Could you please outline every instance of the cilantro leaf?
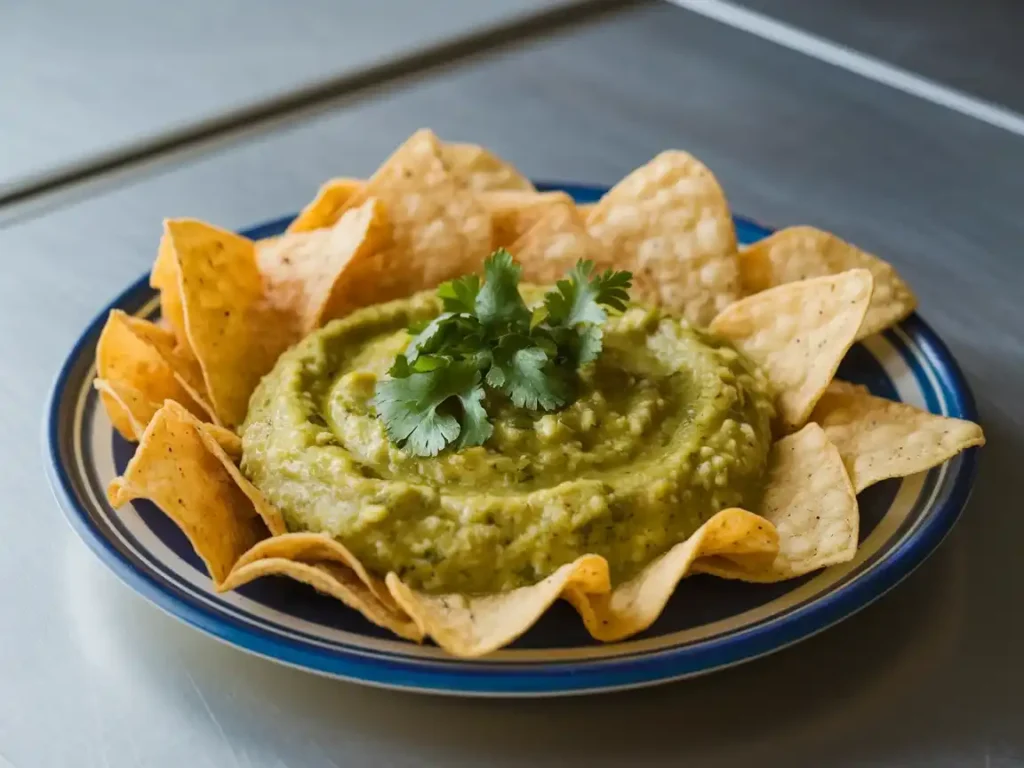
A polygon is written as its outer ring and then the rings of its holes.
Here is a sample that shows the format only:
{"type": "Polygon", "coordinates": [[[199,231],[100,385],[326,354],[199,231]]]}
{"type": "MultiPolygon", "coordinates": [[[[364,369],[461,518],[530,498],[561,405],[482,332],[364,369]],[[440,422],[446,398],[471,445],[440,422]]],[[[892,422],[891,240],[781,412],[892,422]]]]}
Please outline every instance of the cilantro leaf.
{"type": "Polygon", "coordinates": [[[548,321],[553,325],[574,326],[583,322],[601,326],[608,317],[603,305],[620,311],[625,308],[633,275],[629,271],[613,272],[609,269],[602,274],[594,275],[594,262],[580,260],[571,271],[567,279],[558,281],[555,290],[545,295],[545,307],[548,313],[548,321]]]}
{"type": "Polygon", "coordinates": [[[596,273],[593,262],[581,261],[544,297],[543,305],[529,309],[518,292],[522,269],[505,249],[496,250],[484,263],[484,281],[471,274],[443,284],[436,291],[445,312],[408,330],[414,335],[403,354],[397,355],[387,378],[377,383],[373,404],[391,441],[417,456],[434,456],[450,445],[458,449],[484,444],[494,431],[486,409],[485,386],[502,394],[517,408],[550,411],[566,405],[573,398],[579,368],[599,358],[607,309],[624,310],[632,277],[628,271],[596,273]]]}
{"type": "Polygon", "coordinates": [[[434,456],[462,435],[461,445],[479,445],[490,436],[492,428],[481,405],[483,394],[480,372],[471,366],[461,363],[453,363],[422,372],[414,372],[403,378],[393,378],[378,382],[373,404],[383,421],[389,438],[396,444],[419,456],[434,456]]]}
{"type": "Polygon", "coordinates": [[[457,279],[446,282],[440,285],[437,290],[438,297],[442,299],[444,310],[449,313],[463,313],[472,314],[475,310],[477,297],[480,290],[480,278],[474,274],[469,274],[457,279]]]}
{"type": "Polygon", "coordinates": [[[504,249],[499,249],[484,261],[485,282],[476,297],[475,315],[484,326],[494,326],[500,324],[517,325],[529,322],[530,314],[518,290],[522,270],[520,266],[514,262],[510,253],[504,249]]]}
{"type": "Polygon", "coordinates": [[[507,336],[499,348],[486,379],[487,383],[508,395],[514,405],[519,408],[552,410],[566,404],[568,393],[562,382],[551,373],[548,355],[538,346],[523,346],[522,341],[507,336]]]}
{"type": "Polygon", "coordinates": [[[463,412],[460,435],[456,444],[456,448],[460,449],[473,446],[483,445],[493,432],[493,426],[482,403],[485,393],[480,381],[478,373],[473,387],[457,393],[463,412]]]}

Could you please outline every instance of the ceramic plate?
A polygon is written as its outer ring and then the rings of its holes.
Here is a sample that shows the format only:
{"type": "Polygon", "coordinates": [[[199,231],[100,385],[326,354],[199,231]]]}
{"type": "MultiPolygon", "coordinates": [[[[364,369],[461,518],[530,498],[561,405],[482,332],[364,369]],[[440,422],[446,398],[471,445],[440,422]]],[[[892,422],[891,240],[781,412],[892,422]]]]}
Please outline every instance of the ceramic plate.
{"type": "MultiPolygon", "coordinates": [[[[73,528],[122,581],[171,615],[233,646],[279,662],[326,675],[385,687],[463,695],[561,695],[636,687],[693,676],[763,656],[823,630],[867,605],[903,579],[936,548],[963,510],[973,480],[976,450],[970,450],[930,472],[875,485],[860,495],[861,543],[855,561],[777,585],[754,585],[697,575],[681,582],[666,610],[649,630],[624,642],[601,644],[591,640],[569,604],[559,603],[517,643],[480,661],[448,658],[437,647],[402,641],[366,621],[360,614],[295,582],[279,577],[262,579],[228,595],[215,593],[202,565],[181,532],[149,502],[138,501],[115,512],[105,501],[105,485],[124,469],[135,448],[114,432],[91,386],[96,341],[110,307],[151,318],[158,310],[156,298],[144,277],[125,291],[90,325],[71,352],[55,382],[47,418],[46,439],[53,489],[73,528]]],[[[852,348],[840,369],[840,377],[868,385],[872,392],[947,416],[976,420],[972,397],[953,359],[935,333],[916,315],[899,326],[852,348]]],[[[740,241],[750,244],[771,231],[742,218],[735,220],[740,241]]],[[[559,184],[543,186],[566,190],[582,203],[599,199],[603,188],[559,184]]],[[[246,235],[260,239],[284,231],[290,216],[249,230],[246,235]]]]}

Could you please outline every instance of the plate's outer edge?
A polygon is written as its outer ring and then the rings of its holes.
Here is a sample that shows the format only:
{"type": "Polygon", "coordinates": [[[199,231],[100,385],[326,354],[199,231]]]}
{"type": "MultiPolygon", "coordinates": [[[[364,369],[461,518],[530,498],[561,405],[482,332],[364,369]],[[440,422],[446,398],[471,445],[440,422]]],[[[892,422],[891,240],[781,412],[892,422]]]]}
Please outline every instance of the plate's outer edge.
{"type": "MultiPolygon", "coordinates": [[[[43,441],[52,491],[73,529],[121,581],[171,615],[229,645],[284,664],[323,675],[390,688],[465,696],[548,696],[581,694],[646,686],[699,675],[767,655],[827,629],[882,596],[919,566],[951,530],[967,503],[976,473],[977,449],[965,451],[946,495],[930,512],[929,520],[893,550],[869,574],[815,600],[780,621],[770,621],[725,639],[623,660],[598,660],[589,665],[571,664],[572,669],[559,672],[560,663],[525,668],[517,666],[503,671],[474,662],[430,670],[393,661],[359,659],[337,651],[325,652],[291,643],[273,641],[233,627],[215,614],[195,609],[133,567],[91,523],[89,511],[77,501],[73,480],[65,469],[61,451],[61,436],[68,404],[63,397],[66,382],[84,362],[81,351],[95,343],[109,310],[143,294],[149,277],[145,275],[111,302],[90,324],[74,346],[55,378],[45,416],[43,441]]],[[[939,337],[915,313],[901,325],[933,362],[944,394],[956,416],[978,422],[973,395],[957,363],[939,337]]],[[[539,190],[560,189],[582,200],[598,199],[606,187],[549,182],[536,184],[539,190]]],[[[743,217],[735,217],[741,241],[768,236],[773,230],[743,217]]],[[[243,231],[248,237],[259,238],[280,231],[292,217],[286,216],[243,231]]]]}

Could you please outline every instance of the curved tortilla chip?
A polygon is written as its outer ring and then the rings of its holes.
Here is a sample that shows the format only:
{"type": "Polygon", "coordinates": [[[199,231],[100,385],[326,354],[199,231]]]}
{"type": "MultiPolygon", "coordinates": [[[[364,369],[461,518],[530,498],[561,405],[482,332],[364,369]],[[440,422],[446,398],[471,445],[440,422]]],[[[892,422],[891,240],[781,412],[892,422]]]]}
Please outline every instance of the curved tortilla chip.
{"type": "Polygon", "coordinates": [[[394,572],[386,576],[386,584],[397,602],[416,622],[423,634],[431,636],[439,646],[453,655],[461,657],[478,657],[509,644],[532,626],[554,601],[570,588],[583,592],[606,592],[610,587],[608,566],[604,558],[596,555],[585,555],[563,566],[538,584],[494,595],[470,596],[458,594],[432,595],[419,592],[406,586],[394,572]]]}
{"type": "Polygon", "coordinates": [[[499,190],[535,191],[533,184],[509,163],[478,145],[445,142],[441,147],[441,157],[450,174],[462,185],[476,192],[499,190]]]}
{"type": "Polygon", "coordinates": [[[740,272],[745,294],[756,293],[776,286],[809,278],[836,274],[856,268],[868,269],[873,275],[873,289],[869,307],[857,334],[858,340],[894,325],[912,312],[917,302],[909,287],[890,264],[844,241],[833,234],[809,226],[799,226],[781,230],[740,251],[740,272]]]}
{"type": "Polygon", "coordinates": [[[199,423],[182,406],[168,401],[152,419],[123,475],[113,481],[108,489],[109,502],[116,507],[136,498],[149,498],[183,531],[205,564],[214,583],[219,584],[225,580],[236,560],[266,534],[266,529],[251,501],[239,486],[230,470],[234,466],[212,437],[204,434],[199,423]],[[210,443],[218,449],[210,450],[210,443]]]}
{"type": "Polygon", "coordinates": [[[364,182],[358,179],[338,178],[327,182],[320,187],[316,198],[304,207],[287,228],[286,234],[306,232],[332,227],[338,222],[352,197],[361,190],[364,182]]]}
{"type": "Polygon", "coordinates": [[[816,406],[811,419],[821,425],[830,442],[838,449],[857,493],[884,479],[906,476],[935,467],[970,447],[984,445],[985,439],[981,427],[973,422],[935,415],[906,404],[873,396],[861,387],[834,380],[816,406]]]}
{"type": "Polygon", "coordinates": [[[638,575],[607,593],[589,594],[570,584],[565,591],[565,597],[578,610],[591,636],[602,641],[615,641],[637,633],[649,627],[662,612],[680,580],[686,576],[699,558],[725,555],[752,568],[767,567],[775,558],[779,550],[779,535],[770,522],[750,512],[735,508],[721,511],[712,517],[687,540],[677,545],[649,565],[638,575]]]}
{"type": "Polygon", "coordinates": [[[186,348],[189,343],[184,322],[184,312],[181,298],[178,268],[172,244],[165,228],[160,240],[157,256],[150,275],[150,286],[160,291],[161,317],[171,329],[179,344],[186,348]]]}
{"type": "Polygon", "coordinates": [[[588,234],[585,224],[572,203],[562,203],[551,207],[540,220],[510,246],[509,251],[522,267],[524,281],[542,285],[552,284],[563,277],[580,260],[592,260],[599,270],[610,265],[610,257],[603,246],[588,234]]]}
{"type": "Polygon", "coordinates": [[[735,558],[726,554],[699,560],[694,566],[694,571],[754,582],[773,582],[793,578],[827,566],[852,560],[856,552],[859,534],[859,512],[854,490],[837,449],[828,439],[820,426],[811,422],[798,432],[783,438],[774,444],[769,460],[769,477],[759,512],[778,532],[779,553],[772,562],[760,563],[735,558]]]}
{"type": "Polygon", "coordinates": [[[278,357],[298,335],[291,318],[267,300],[264,282],[257,265],[255,247],[251,240],[196,220],[181,219],[164,222],[177,260],[186,330],[190,345],[201,368],[210,402],[223,425],[235,427],[244,420],[250,394],[261,377],[270,370],[278,357]]]}
{"type": "Polygon", "coordinates": [[[268,300],[288,316],[293,317],[300,336],[304,336],[329,320],[343,315],[351,307],[357,304],[361,281],[352,279],[359,271],[359,264],[390,244],[390,229],[383,206],[378,200],[370,199],[360,207],[347,210],[337,223],[329,228],[292,234],[257,244],[257,259],[260,271],[265,279],[265,289],[268,300]]]}
{"type": "Polygon", "coordinates": [[[401,637],[419,642],[423,636],[417,624],[404,613],[380,580],[370,576],[355,557],[337,541],[323,534],[311,533],[285,533],[260,542],[240,557],[226,580],[217,588],[221,591],[232,590],[255,579],[268,575],[284,575],[305,583],[359,611],[373,623],[391,630],[401,637]]]}
{"type": "Polygon", "coordinates": [[[436,286],[446,280],[479,270],[485,257],[490,251],[492,235],[490,217],[471,190],[459,184],[454,176],[448,172],[442,159],[442,145],[430,130],[420,130],[395,151],[356,194],[349,200],[348,207],[357,207],[373,197],[382,201],[392,226],[393,246],[365,261],[358,297],[358,307],[408,296],[418,291],[436,286]]]}
{"type": "Polygon", "coordinates": [[[646,165],[632,172],[610,190],[594,207],[587,219],[587,229],[613,256],[617,267],[631,270],[634,278],[633,299],[655,303],[681,314],[693,323],[703,326],[740,295],[740,288],[735,230],[725,197],[714,175],[695,158],[684,152],[672,150],[660,154],[646,165]]]}
{"type": "Polygon", "coordinates": [[[111,310],[97,343],[96,356],[97,376],[106,383],[100,389],[102,401],[115,427],[126,439],[137,440],[141,435],[137,427],[145,428],[159,404],[168,399],[179,402],[200,418],[210,418],[208,407],[178,369],[173,366],[168,358],[167,342],[173,345],[173,336],[168,332],[139,318],[134,318],[119,310],[111,310]],[[126,408],[131,414],[131,421],[124,416],[126,408]],[[154,346],[153,340],[162,347],[154,346]]]}
{"type": "Polygon", "coordinates": [[[815,278],[780,286],[752,295],[731,305],[712,321],[709,330],[731,340],[737,348],[762,367],[775,391],[781,419],[786,430],[796,429],[803,425],[835,374],[840,362],[854,341],[869,304],[872,288],[872,275],[867,269],[856,269],[834,276],[815,278]]]}
{"type": "Polygon", "coordinates": [[[524,234],[543,217],[560,205],[572,205],[572,198],[564,192],[547,192],[543,193],[501,190],[479,194],[478,199],[491,216],[492,226],[492,249],[507,248],[524,234]]]}

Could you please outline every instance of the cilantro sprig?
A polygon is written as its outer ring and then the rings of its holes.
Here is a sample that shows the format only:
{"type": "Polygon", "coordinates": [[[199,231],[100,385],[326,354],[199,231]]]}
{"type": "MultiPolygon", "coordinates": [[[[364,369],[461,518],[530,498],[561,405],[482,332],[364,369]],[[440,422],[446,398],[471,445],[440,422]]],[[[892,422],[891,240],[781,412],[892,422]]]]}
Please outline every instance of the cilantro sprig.
{"type": "Polygon", "coordinates": [[[610,310],[621,311],[626,307],[632,276],[628,271],[596,271],[593,262],[579,261],[534,310],[529,309],[518,291],[522,270],[505,249],[498,249],[484,262],[484,281],[472,274],[441,284],[437,290],[444,312],[425,325],[409,329],[414,335],[404,354],[397,355],[388,377],[377,383],[373,404],[392,442],[418,456],[434,456],[450,445],[457,449],[483,444],[494,432],[483,401],[488,388],[499,391],[517,407],[548,412],[565,406],[572,399],[580,367],[598,359],[602,346],[602,328],[610,310]]]}

